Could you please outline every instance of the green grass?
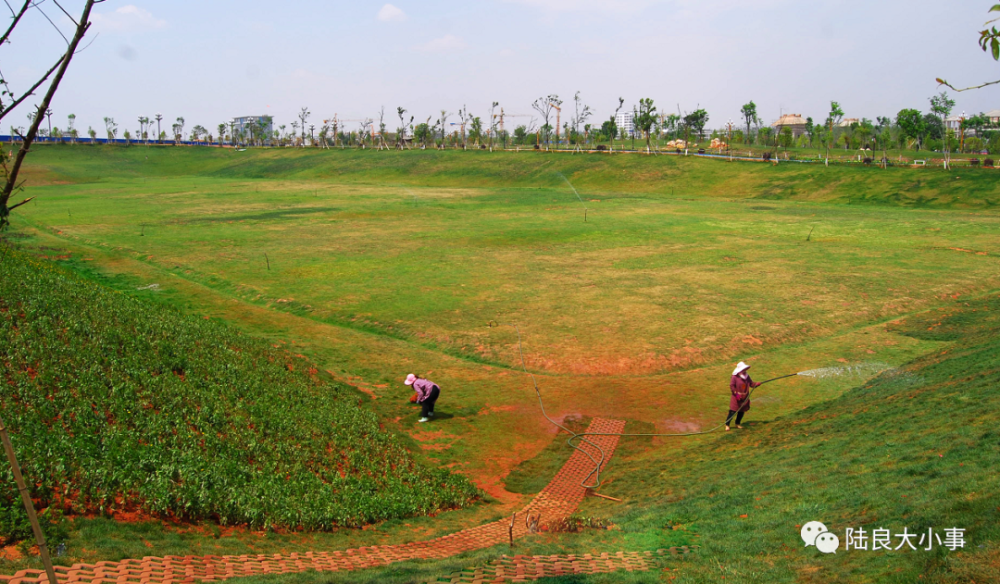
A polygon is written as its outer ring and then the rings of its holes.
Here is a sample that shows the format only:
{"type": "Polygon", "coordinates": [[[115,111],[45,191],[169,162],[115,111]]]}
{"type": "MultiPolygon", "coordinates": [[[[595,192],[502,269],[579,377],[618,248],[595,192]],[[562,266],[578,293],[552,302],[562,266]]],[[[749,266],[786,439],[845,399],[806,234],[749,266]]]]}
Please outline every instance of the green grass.
{"type": "MultiPolygon", "coordinates": [[[[393,436],[379,430],[377,417],[360,406],[357,393],[323,380],[304,357],[243,335],[227,326],[151,305],[70,276],[57,269],[8,250],[0,264],[0,337],[4,338],[0,379],[4,389],[4,416],[26,475],[33,478],[31,493],[48,512],[107,513],[134,511],[188,520],[213,519],[224,525],[320,530],[429,513],[468,505],[478,494],[463,478],[417,465],[393,436]]],[[[20,500],[13,484],[6,482],[0,503],[0,536],[9,542],[27,537],[20,500]]]]}
{"type": "MultiPolygon", "coordinates": [[[[486,323],[518,323],[528,368],[536,372],[549,413],[557,419],[617,416],[667,433],[709,428],[722,421],[728,401],[726,382],[735,360],[749,360],[758,379],[816,367],[871,361],[900,365],[957,342],[949,337],[916,334],[893,323],[999,289],[995,230],[1000,190],[993,171],[756,164],[666,156],[459,152],[253,151],[159,148],[84,148],[41,148],[30,158],[28,194],[40,197],[13,215],[17,241],[25,251],[55,260],[91,280],[197,315],[220,318],[307,356],[325,370],[374,397],[367,405],[420,462],[464,473],[499,501],[479,509],[441,515],[433,529],[471,525],[519,506],[568,455],[538,412],[530,382],[521,374],[515,332],[486,323]],[[441,420],[418,425],[401,381],[408,372],[422,373],[442,385],[441,420]],[[562,177],[572,182],[585,202],[581,204],[562,177]]],[[[739,581],[808,581],[816,571],[831,581],[874,581],[940,568],[924,563],[852,555],[817,558],[794,544],[800,511],[819,512],[843,534],[854,497],[866,488],[888,503],[908,475],[849,473],[851,460],[884,456],[890,430],[953,437],[947,422],[970,414],[934,401],[930,426],[905,426],[895,413],[883,422],[856,413],[823,421],[824,408],[849,408],[866,379],[790,379],[764,387],[750,412],[750,432],[681,440],[661,438],[628,444],[616,454],[602,492],[626,498],[627,506],[589,499],[581,512],[613,519],[621,531],[535,536],[516,553],[635,550],[701,542],[703,555],[677,566],[695,582],[732,574],[739,581]],[[840,498],[826,468],[844,474],[854,490],[840,498]],[[798,441],[803,424],[833,425],[798,441]]],[[[939,497],[967,486],[990,492],[983,468],[967,465],[929,491],[939,497]]],[[[316,549],[338,549],[374,540],[359,531],[311,541],[316,549]]],[[[388,521],[377,541],[384,543],[416,537],[408,527],[388,521]]],[[[244,538],[222,544],[224,549],[280,549],[283,544],[244,538]]],[[[941,507],[937,517],[973,522],[974,513],[941,507]]],[[[108,536],[94,536],[102,542],[91,556],[112,555],[108,536]]],[[[885,398],[899,377],[872,383],[885,398]]],[[[187,539],[166,549],[212,550],[187,539]]],[[[351,575],[352,579],[376,579],[388,571],[351,575]]],[[[887,505],[881,519],[900,509],[887,505]]]]}

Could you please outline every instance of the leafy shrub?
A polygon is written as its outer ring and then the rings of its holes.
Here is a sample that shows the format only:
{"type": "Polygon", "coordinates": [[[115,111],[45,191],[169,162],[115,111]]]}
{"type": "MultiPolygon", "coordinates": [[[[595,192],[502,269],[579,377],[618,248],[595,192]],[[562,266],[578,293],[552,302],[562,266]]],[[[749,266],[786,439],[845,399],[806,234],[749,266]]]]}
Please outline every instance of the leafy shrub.
{"type": "MultiPolygon", "coordinates": [[[[464,506],[478,497],[478,491],[464,477],[418,466],[393,436],[380,430],[376,415],[359,407],[349,391],[320,379],[307,361],[219,323],[178,313],[98,286],[11,251],[0,265],[0,414],[9,428],[34,498],[41,504],[79,513],[140,509],[157,515],[191,519],[214,519],[220,523],[322,530],[464,506]]],[[[0,536],[11,542],[26,536],[19,497],[8,468],[0,485],[0,536]]]]}

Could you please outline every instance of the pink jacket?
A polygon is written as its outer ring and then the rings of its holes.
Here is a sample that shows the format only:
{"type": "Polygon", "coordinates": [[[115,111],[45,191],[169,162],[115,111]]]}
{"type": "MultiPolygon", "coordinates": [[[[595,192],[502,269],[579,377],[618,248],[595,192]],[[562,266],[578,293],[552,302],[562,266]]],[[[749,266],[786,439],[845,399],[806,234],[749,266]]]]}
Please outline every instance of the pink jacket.
{"type": "Polygon", "coordinates": [[[414,381],[412,386],[417,395],[417,403],[421,403],[429,397],[434,387],[438,387],[436,384],[429,380],[420,378],[414,381]]]}
{"type": "Polygon", "coordinates": [[[750,399],[743,400],[749,395],[750,389],[758,387],[761,383],[755,383],[750,377],[748,373],[745,380],[738,375],[733,375],[730,382],[731,397],[729,409],[733,411],[740,411],[747,412],[750,408],[750,399]],[[741,401],[743,404],[741,408],[741,401]]]}

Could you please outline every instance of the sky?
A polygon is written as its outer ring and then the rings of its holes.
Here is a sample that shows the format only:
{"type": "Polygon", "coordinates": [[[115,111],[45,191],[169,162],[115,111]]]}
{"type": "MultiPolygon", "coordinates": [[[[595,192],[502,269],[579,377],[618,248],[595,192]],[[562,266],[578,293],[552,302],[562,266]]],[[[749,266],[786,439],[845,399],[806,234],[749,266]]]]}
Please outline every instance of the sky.
{"type": "MultiPolygon", "coordinates": [[[[418,122],[466,107],[472,114],[487,117],[492,102],[499,102],[507,114],[536,115],[530,104],[538,97],[556,93],[564,101],[563,118],[570,116],[576,91],[594,113],[589,122],[598,124],[612,114],[621,96],[628,111],[642,98],[652,98],[661,113],[707,109],[711,129],[740,119],[740,106],[753,99],[765,124],[788,112],[824,120],[831,100],[839,101],[847,117],[893,116],[904,107],[928,111],[928,98],[941,90],[935,80],[938,76],[962,87],[1000,78],[1000,65],[979,49],[977,39],[994,0],[432,0],[353,1],[291,0],[282,3],[253,0],[109,0],[95,6],[86,49],[76,55],[51,107],[53,125],[65,128],[67,114],[75,113],[81,134],[91,125],[103,136],[104,116],[135,132],[140,116],[184,117],[188,130],[197,123],[212,130],[235,116],[266,114],[289,126],[302,106],[313,112],[308,122],[318,125],[337,114],[341,120],[375,117],[384,105],[387,127],[397,127],[396,107],[404,107],[418,122]]],[[[56,59],[66,45],[45,16],[66,28],[68,19],[49,0],[22,22],[9,44],[0,48],[0,69],[14,91],[23,90],[56,59]]],[[[1000,108],[1000,86],[953,95],[956,115],[1000,108]]],[[[28,126],[26,106],[5,117],[0,134],[8,134],[10,125],[28,126]]],[[[69,13],[79,13],[83,0],[61,0],[69,13]]],[[[507,117],[507,124],[527,123],[531,118],[507,117]]]]}

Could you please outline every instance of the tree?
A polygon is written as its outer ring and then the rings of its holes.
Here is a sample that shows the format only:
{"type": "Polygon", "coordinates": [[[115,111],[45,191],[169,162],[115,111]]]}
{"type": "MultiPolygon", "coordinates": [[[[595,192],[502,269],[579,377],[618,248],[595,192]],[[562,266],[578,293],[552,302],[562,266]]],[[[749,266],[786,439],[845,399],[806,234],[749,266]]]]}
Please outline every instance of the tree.
{"type": "Polygon", "coordinates": [[[183,134],[185,122],[185,119],[182,117],[178,117],[175,124],[172,125],[175,141],[175,145],[179,145],[183,138],[183,134]]]}
{"type": "Polygon", "coordinates": [[[786,151],[792,145],[794,138],[793,132],[791,128],[787,126],[784,126],[781,131],[779,137],[779,143],[786,151]]]}
{"type": "Polygon", "coordinates": [[[473,143],[474,146],[480,146],[480,141],[483,135],[483,125],[480,117],[473,117],[471,121],[469,133],[469,138],[473,143]]]}
{"type": "Polygon", "coordinates": [[[651,98],[640,98],[638,110],[635,112],[634,121],[635,126],[644,134],[646,142],[647,154],[651,153],[650,135],[652,128],[656,121],[656,108],[651,98]]]}
{"type": "Polygon", "coordinates": [[[741,107],[741,113],[745,120],[747,130],[745,135],[749,138],[751,135],[751,124],[758,122],[758,119],[756,106],[753,100],[751,101],[741,107]]]}
{"type": "Polygon", "coordinates": [[[397,114],[400,120],[400,127],[397,131],[396,140],[396,148],[403,150],[406,132],[406,124],[404,120],[405,113],[407,113],[407,110],[401,107],[397,107],[397,114]]]}
{"type": "Polygon", "coordinates": [[[76,143],[76,139],[78,134],[75,126],[76,114],[71,113],[66,117],[68,118],[67,133],[71,139],[71,143],[76,143]]]}
{"type": "Polygon", "coordinates": [[[201,125],[197,125],[192,129],[191,136],[191,141],[199,141],[203,137],[207,137],[209,133],[205,127],[201,125]]]}
{"type": "Polygon", "coordinates": [[[551,94],[545,97],[540,97],[533,102],[532,107],[539,113],[543,120],[542,132],[544,141],[546,145],[546,150],[548,150],[549,142],[549,135],[553,126],[550,123],[550,118],[553,110],[561,106],[563,102],[559,98],[557,94],[551,94]]]}
{"type": "Polygon", "coordinates": [[[807,117],[805,125],[805,131],[808,137],[810,147],[812,146],[815,129],[815,125],[813,120],[811,117],[807,117]]]}
{"type": "Polygon", "coordinates": [[[440,110],[441,116],[439,119],[439,122],[441,134],[441,148],[444,149],[445,147],[446,135],[447,119],[452,114],[444,110],[440,110]]]}
{"type": "MultiPolygon", "coordinates": [[[[619,103],[610,119],[610,128],[612,131],[610,138],[611,145],[610,151],[613,152],[615,137],[619,134],[619,129],[617,125],[617,116],[624,103],[624,99],[619,96],[619,103]]],[[[624,149],[624,140],[622,148],[624,149]]]]}
{"type": "MultiPolygon", "coordinates": [[[[66,12],[66,16],[75,27],[70,38],[63,36],[67,41],[66,49],[50,68],[38,78],[32,86],[22,93],[15,92],[0,73],[0,120],[30,96],[51,77],[51,81],[40,103],[35,110],[36,114],[26,134],[22,134],[22,143],[16,154],[0,154],[0,178],[3,184],[0,190],[0,231],[8,228],[10,212],[30,201],[31,197],[14,205],[9,205],[11,197],[22,189],[23,183],[18,183],[18,177],[31,145],[38,135],[43,113],[48,112],[53,98],[83,38],[91,26],[89,18],[93,6],[104,0],[86,0],[80,16],[75,20],[66,12]]],[[[11,36],[27,12],[32,9],[40,10],[39,3],[32,0],[24,0],[23,4],[16,10],[7,2],[13,17],[0,38],[0,48],[12,43],[11,36]]],[[[46,545],[40,531],[35,529],[40,553],[50,582],[56,581],[46,545]]],[[[26,490],[22,490],[26,510],[33,526],[38,527],[34,509],[26,490]]],[[[9,457],[12,466],[17,464],[15,458],[9,457]]],[[[10,64],[11,58],[6,58],[3,63],[10,64]]],[[[58,30],[57,24],[51,24],[58,30]]]]}
{"type": "Polygon", "coordinates": [[[116,138],[118,127],[113,118],[105,117],[103,120],[106,126],[107,138],[109,142],[113,142],[116,138]]]}
{"type": "Polygon", "coordinates": [[[300,126],[301,130],[301,135],[302,145],[304,148],[305,142],[305,133],[306,123],[311,114],[308,107],[302,107],[299,112],[298,117],[301,122],[300,126]]]}
{"type": "MultiPolygon", "coordinates": [[[[158,142],[162,142],[163,138],[162,139],[163,133],[161,129],[161,122],[163,118],[162,114],[157,113],[154,118],[157,123],[157,134],[158,142]]],[[[220,136],[222,134],[220,131],[220,136]]]]}
{"type": "MultiPolygon", "coordinates": [[[[1000,61],[1000,31],[995,26],[991,27],[989,25],[1000,20],[1000,18],[990,20],[985,23],[986,29],[980,32],[979,44],[982,50],[990,54],[995,61],[1000,61]]],[[[963,89],[957,89],[949,83],[941,78],[936,78],[937,82],[959,92],[975,89],[997,84],[1000,84],[1000,80],[987,82],[977,86],[968,87],[963,89]]],[[[1000,4],[995,4],[990,8],[989,12],[1000,12],[1000,4]]]]}
{"type": "MultiPolygon", "coordinates": [[[[940,117],[942,127],[946,127],[947,118],[950,114],[955,104],[954,100],[950,99],[946,91],[942,91],[939,95],[933,96],[929,99],[931,107],[930,109],[932,113],[940,117]]],[[[946,170],[950,165],[950,149],[946,135],[943,146],[944,158],[944,163],[946,170]]]]}
{"type": "Polygon", "coordinates": [[[96,140],[97,132],[92,127],[88,126],[88,131],[87,129],[88,137],[89,135],[91,141],[91,145],[92,145],[96,144],[96,140]]]}
{"type": "Polygon", "coordinates": [[[829,154],[832,143],[835,139],[834,126],[839,124],[844,115],[844,113],[837,101],[831,101],[830,112],[827,117],[826,124],[829,134],[826,142],[827,150],[825,164],[827,167],[829,163],[829,154]]]}
{"type": "Polygon", "coordinates": [[[684,124],[696,134],[700,140],[704,138],[704,128],[710,118],[705,109],[698,109],[683,117],[684,124]]]}
{"type": "Polygon", "coordinates": [[[920,111],[913,109],[904,109],[897,113],[896,124],[899,128],[903,138],[911,138],[916,142],[917,150],[919,150],[923,136],[926,130],[924,119],[920,111]]]}
{"type": "Polygon", "coordinates": [[[522,145],[526,144],[527,134],[527,127],[524,125],[520,125],[515,128],[513,135],[515,144],[522,145]]]}
{"type": "MultiPolygon", "coordinates": [[[[587,119],[591,117],[592,113],[589,106],[583,103],[580,95],[580,91],[577,91],[574,96],[575,113],[571,122],[572,124],[573,132],[578,134],[580,126],[585,124],[587,119]]],[[[577,150],[579,150],[579,146],[578,144],[577,150]]]]}
{"type": "Polygon", "coordinates": [[[222,146],[226,130],[226,123],[220,123],[217,127],[218,134],[217,135],[217,141],[219,146],[222,146]]]}

